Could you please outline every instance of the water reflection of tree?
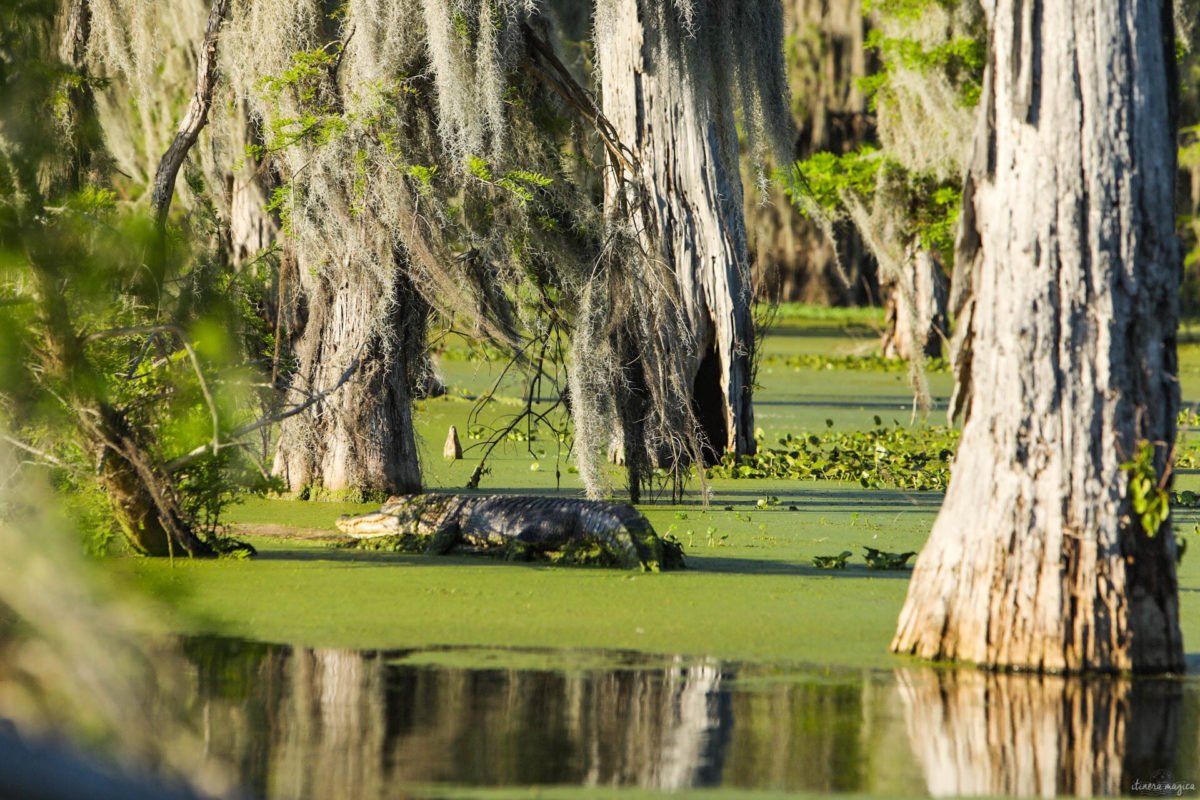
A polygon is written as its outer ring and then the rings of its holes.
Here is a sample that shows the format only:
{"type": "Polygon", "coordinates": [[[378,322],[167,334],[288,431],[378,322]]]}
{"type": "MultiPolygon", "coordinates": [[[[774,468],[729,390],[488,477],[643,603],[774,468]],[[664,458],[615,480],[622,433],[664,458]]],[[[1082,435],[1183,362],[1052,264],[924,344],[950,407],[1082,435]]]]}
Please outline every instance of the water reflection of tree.
{"type": "Polygon", "coordinates": [[[880,673],[776,673],[766,667],[727,668],[712,662],[677,659],[666,664],[567,670],[424,666],[375,653],[297,649],[215,640],[195,640],[185,650],[198,671],[199,710],[212,754],[236,765],[247,788],[257,796],[299,798],[404,796],[414,784],[632,786],[667,789],[708,786],[824,792],[866,791],[884,794],[1103,794],[1117,793],[1168,770],[1179,780],[1197,782],[1195,721],[1200,695],[1193,683],[1075,679],[925,669],[880,673]]]}
{"type": "Polygon", "coordinates": [[[568,672],[391,665],[384,656],[350,651],[273,648],[199,639],[187,649],[200,674],[201,708],[212,749],[240,766],[247,787],[259,794],[293,798],[361,797],[379,798],[403,795],[403,785],[445,782],[495,786],[558,783],[676,788],[720,782],[731,718],[728,694],[719,691],[723,675],[712,663],[678,663],[665,668],[568,672]]]}
{"type": "MultiPolygon", "coordinates": [[[[928,789],[932,795],[1110,795],[1129,791],[1134,780],[1147,781],[1175,769],[1184,689],[1180,682],[1007,674],[970,670],[897,670],[896,677],[907,718],[912,748],[925,772],[928,789]]],[[[1195,780],[1175,772],[1180,780],[1195,780]]]]}

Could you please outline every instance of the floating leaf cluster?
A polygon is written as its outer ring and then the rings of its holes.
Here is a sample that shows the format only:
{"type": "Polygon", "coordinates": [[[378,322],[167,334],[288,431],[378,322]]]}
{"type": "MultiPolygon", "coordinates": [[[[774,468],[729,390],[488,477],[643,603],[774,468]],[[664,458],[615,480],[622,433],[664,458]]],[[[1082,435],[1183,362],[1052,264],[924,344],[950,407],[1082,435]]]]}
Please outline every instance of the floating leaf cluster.
{"type": "Polygon", "coordinates": [[[721,463],[710,468],[708,477],[741,478],[778,478],[800,480],[833,480],[854,482],[869,489],[893,488],[922,491],[945,489],[949,479],[950,464],[959,436],[957,431],[940,426],[906,428],[899,425],[885,426],[878,416],[871,430],[841,432],[830,429],[822,433],[798,436],[790,434],[779,440],[779,447],[761,448],[756,455],[738,457],[726,456],[721,463]]]}
{"type": "MultiPolygon", "coordinates": [[[[789,356],[767,356],[761,359],[762,365],[771,366],[780,365],[796,369],[896,372],[906,372],[909,368],[908,361],[898,358],[888,358],[876,353],[863,355],[833,356],[818,354],[804,354],[789,356]]],[[[942,358],[930,358],[925,360],[924,367],[928,372],[949,372],[949,362],[942,358]]]]}

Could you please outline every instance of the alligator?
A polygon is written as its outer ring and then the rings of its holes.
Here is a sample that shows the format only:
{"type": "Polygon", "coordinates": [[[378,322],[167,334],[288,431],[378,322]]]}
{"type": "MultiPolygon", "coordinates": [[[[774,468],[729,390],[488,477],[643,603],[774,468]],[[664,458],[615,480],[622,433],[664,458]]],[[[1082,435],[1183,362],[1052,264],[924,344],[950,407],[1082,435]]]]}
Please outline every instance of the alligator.
{"type": "Polygon", "coordinates": [[[482,552],[502,555],[513,560],[543,559],[561,563],[584,563],[654,571],[684,568],[683,548],[672,539],[661,539],[643,515],[627,504],[573,499],[520,496],[476,496],[425,494],[391,497],[377,512],[356,516],[341,516],[336,526],[351,539],[347,546],[369,549],[442,554],[453,552],[482,552]]]}

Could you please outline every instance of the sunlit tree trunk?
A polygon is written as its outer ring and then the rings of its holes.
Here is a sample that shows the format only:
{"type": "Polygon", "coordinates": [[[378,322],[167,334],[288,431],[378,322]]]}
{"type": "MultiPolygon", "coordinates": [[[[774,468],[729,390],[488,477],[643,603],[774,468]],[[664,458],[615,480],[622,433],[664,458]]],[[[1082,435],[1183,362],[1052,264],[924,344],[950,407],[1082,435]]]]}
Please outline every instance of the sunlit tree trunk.
{"type": "Polygon", "coordinates": [[[314,406],[283,421],[273,472],[293,491],[314,498],[352,493],[364,497],[421,491],[421,478],[412,417],[412,336],[423,342],[428,307],[398,268],[385,321],[376,318],[379,288],[348,266],[338,271],[327,270],[315,275],[295,270],[302,292],[296,312],[293,351],[298,367],[291,381],[288,402],[299,404],[316,395],[325,395],[314,406]]]}
{"type": "MultiPolygon", "coordinates": [[[[648,203],[632,209],[643,244],[653,258],[662,258],[674,271],[681,301],[694,340],[677,344],[687,351],[693,411],[713,453],[754,451],[751,370],[753,339],[750,277],[734,111],[707,88],[724,76],[708,76],[697,65],[703,62],[711,21],[720,16],[703,8],[710,0],[696,4],[697,29],[689,32],[674,5],[646,0],[602,0],[608,24],[598,25],[596,37],[602,84],[602,107],[621,141],[637,156],[648,203]]],[[[621,188],[609,177],[609,203],[621,188]]]]}
{"type": "Polygon", "coordinates": [[[1169,519],[1148,531],[1132,505],[1130,473],[1121,466],[1145,443],[1154,448],[1154,477],[1167,489],[1179,398],[1175,344],[1180,270],[1172,204],[1175,174],[1173,96],[1176,85],[1170,3],[1160,0],[1050,2],[991,0],[984,4],[990,31],[990,57],[959,246],[958,269],[968,271],[972,299],[960,315],[959,381],[969,381],[970,405],[945,502],[916,566],[892,648],[926,657],[1041,670],[1182,670],[1184,663],[1179,625],[1174,537],[1169,519]]]}

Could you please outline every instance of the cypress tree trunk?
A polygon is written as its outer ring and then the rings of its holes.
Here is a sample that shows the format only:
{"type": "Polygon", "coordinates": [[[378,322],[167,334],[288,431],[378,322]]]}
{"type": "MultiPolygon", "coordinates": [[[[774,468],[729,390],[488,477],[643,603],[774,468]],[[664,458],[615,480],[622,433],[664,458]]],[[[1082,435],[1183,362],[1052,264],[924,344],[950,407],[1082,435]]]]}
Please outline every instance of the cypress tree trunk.
{"type": "MultiPolygon", "coordinates": [[[[692,343],[678,342],[687,352],[687,378],[692,390],[693,411],[712,450],[709,458],[724,452],[750,453],[754,448],[750,355],[753,347],[750,277],[734,109],[706,90],[714,79],[696,67],[712,56],[706,45],[713,21],[720,17],[697,2],[695,31],[688,31],[672,4],[641,0],[605,0],[610,24],[597,26],[596,41],[602,76],[602,108],[622,142],[637,156],[649,202],[633,209],[636,227],[651,258],[661,258],[673,269],[682,306],[693,335],[692,343]]],[[[606,193],[610,207],[622,189],[608,174],[606,193]]]]}
{"type": "Polygon", "coordinates": [[[412,419],[412,360],[423,344],[428,307],[398,267],[389,303],[380,304],[377,287],[347,266],[313,275],[300,268],[293,273],[301,285],[293,350],[298,369],[291,381],[290,403],[302,402],[306,396],[328,393],[319,403],[283,422],[273,470],[292,491],[311,498],[347,491],[365,497],[421,491],[421,477],[412,419]],[[381,306],[387,309],[383,319],[378,318],[381,306]]]}
{"type": "Polygon", "coordinates": [[[910,360],[919,354],[932,359],[941,356],[943,343],[947,337],[947,301],[948,283],[944,272],[931,253],[916,246],[910,246],[906,254],[907,268],[904,273],[904,281],[911,285],[905,286],[894,278],[881,280],[881,293],[885,296],[886,328],[881,341],[883,357],[910,360]]]}
{"type": "Polygon", "coordinates": [[[1180,269],[1172,208],[1175,167],[1172,97],[1175,86],[1171,8],[1165,0],[1042,2],[1035,0],[991,0],[984,4],[991,34],[989,63],[959,245],[958,269],[970,275],[972,298],[961,313],[960,382],[969,381],[971,403],[944,505],[915,569],[892,649],[925,657],[1040,670],[1171,671],[1184,668],[1178,609],[1174,539],[1169,520],[1149,531],[1132,505],[1130,473],[1121,467],[1146,441],[1154,447],[1153,467],[1167,489],[1179,398],[1175,344],[1180,269]]]}

